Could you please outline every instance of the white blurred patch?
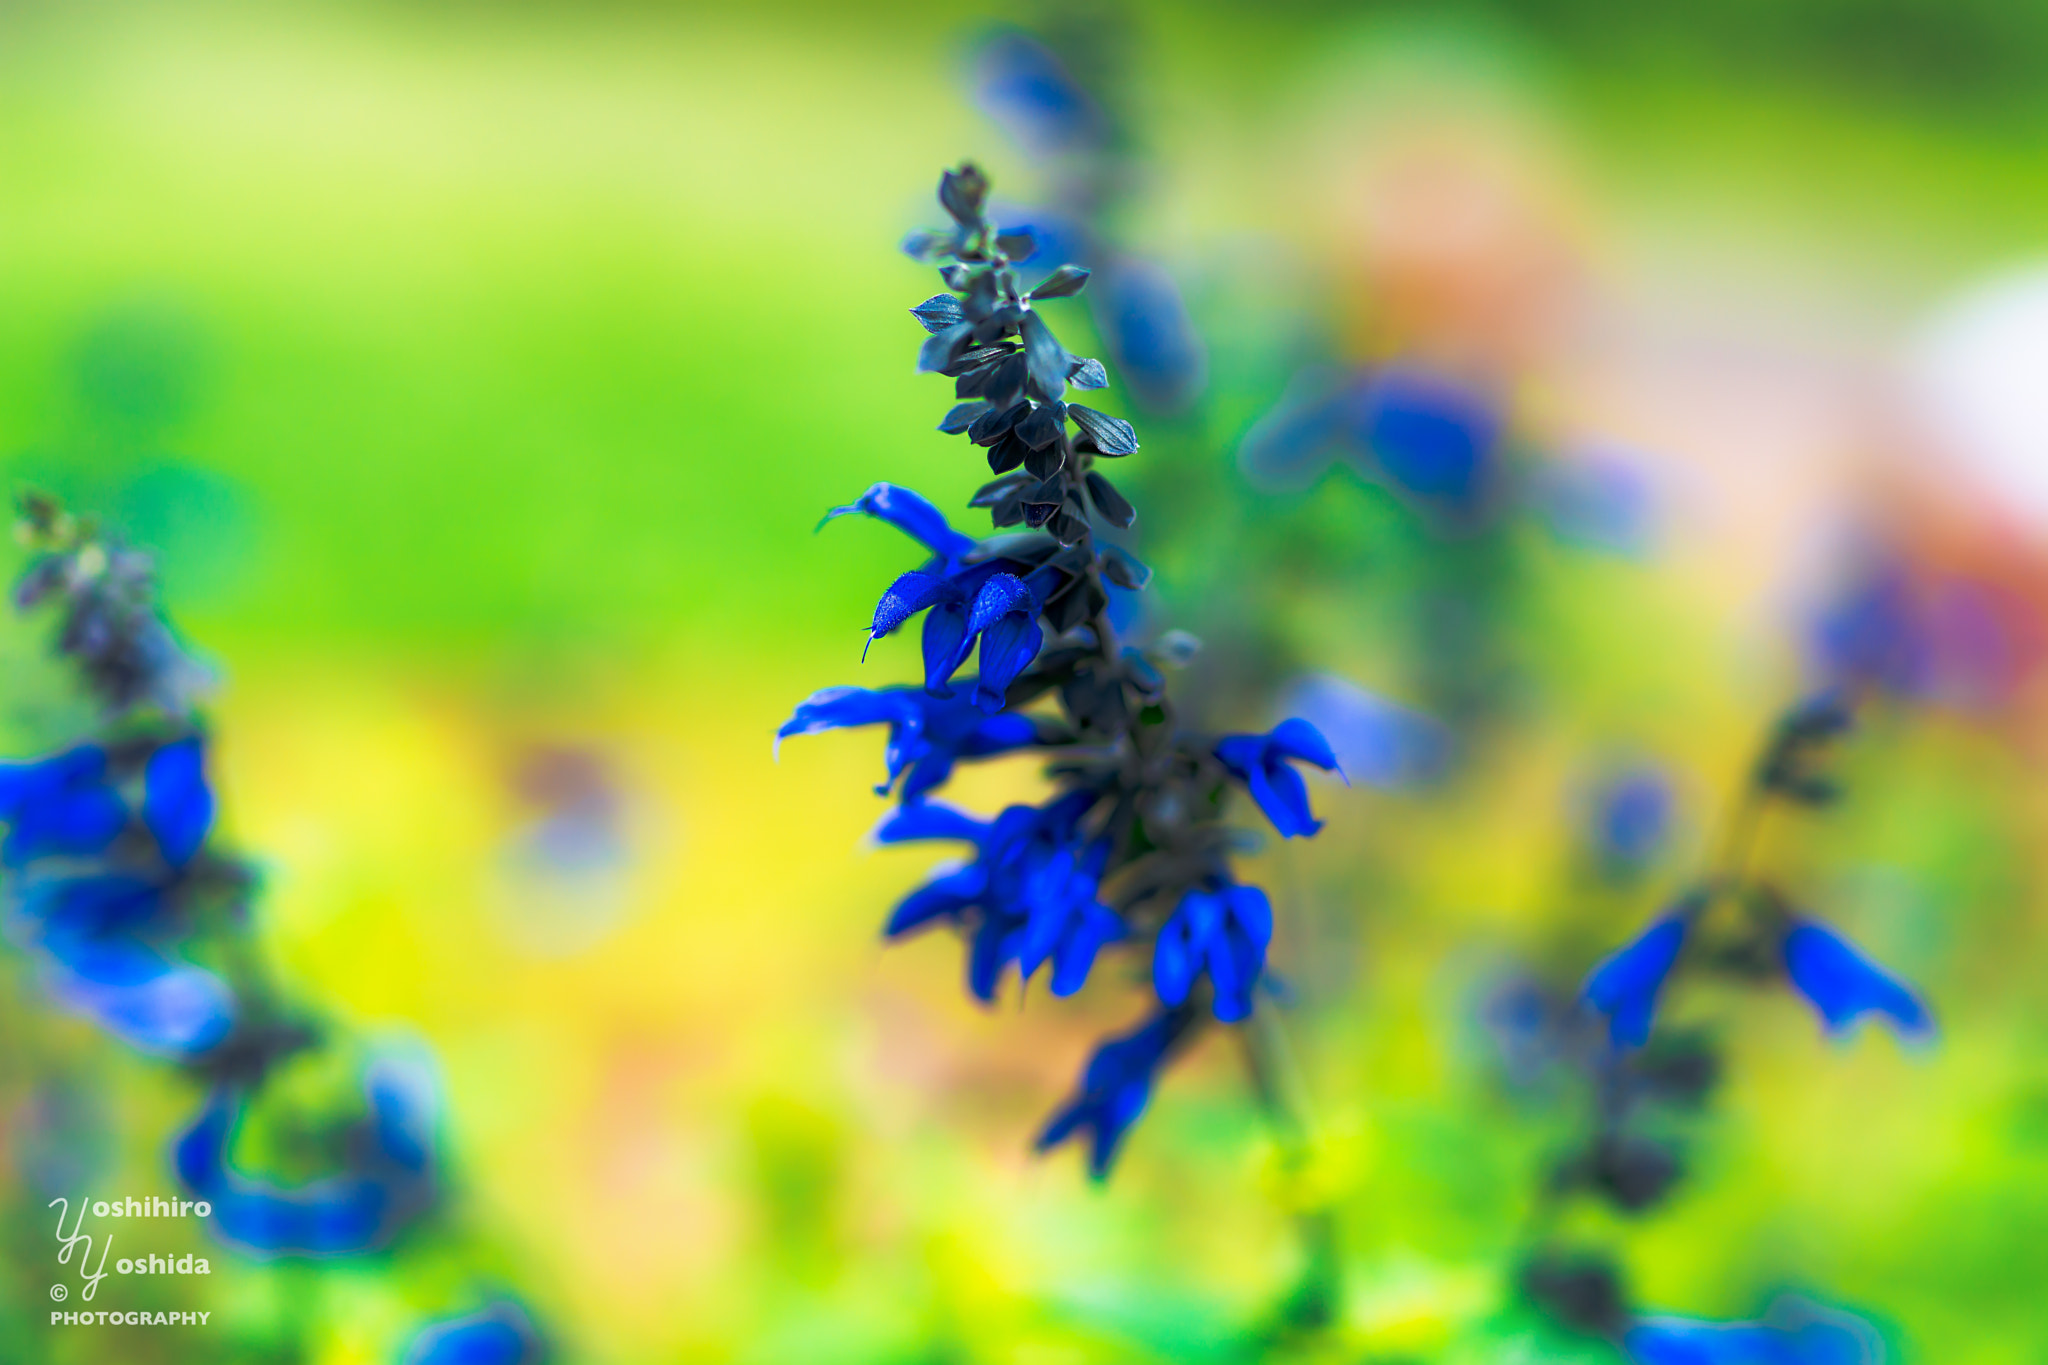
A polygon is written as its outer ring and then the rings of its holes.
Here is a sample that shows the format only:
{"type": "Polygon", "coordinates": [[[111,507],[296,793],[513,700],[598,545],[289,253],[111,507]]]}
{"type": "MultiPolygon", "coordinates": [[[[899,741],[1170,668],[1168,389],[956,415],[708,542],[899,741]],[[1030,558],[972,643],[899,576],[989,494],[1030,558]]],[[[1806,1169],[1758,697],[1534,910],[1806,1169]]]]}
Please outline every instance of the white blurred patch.
{"type": "Polygon", "coordinates": [[[1911,400],[1933,443],[1932,457],[1964,466],[1970,482],[2033,530],[2048,533],[2048,266],[2030,268],[1975,288],[1940,312],[1912,349],[1908,362],[1911,400]]]}

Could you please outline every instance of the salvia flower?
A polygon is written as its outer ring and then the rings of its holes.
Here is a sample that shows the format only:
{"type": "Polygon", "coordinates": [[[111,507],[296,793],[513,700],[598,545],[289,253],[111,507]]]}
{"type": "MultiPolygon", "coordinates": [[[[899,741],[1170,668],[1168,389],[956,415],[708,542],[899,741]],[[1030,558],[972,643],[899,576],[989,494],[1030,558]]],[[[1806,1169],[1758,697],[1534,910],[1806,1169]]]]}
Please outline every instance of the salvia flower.
{"type": "Polygon", "coordinates": [[[889,937],[902,937],[943,918],[970,931],[969,982],[971,993],[984,1002],[993,1001],[1004,969],[1014,963],[1025,981],[1049,960],[1053,964],[1052,989],[1056,995],[1070,995],[1081,989],[1101,947],[1125,937],[1123,920],[1099,902],[1099,884],[1108,849],[1100,843],[1079,844],[1078,821],[1094,801],[1091,793],[1076,793],[1042,808],[1016,805],[986,824],[933,802],[904,808],[884,823],[875,836],[883,843],[936,839],[967,841],[976,846],[977,856],[969,866],[944,873],[903,900],[888,923],[889,937]]]}
{"type": "Polygon", "coordinates": [[[1588,980],[1583,993],[1586,1003],[1609,1020],[1612,1045],[1617,1048],[1641,1047],[1647,1041],[1660,993],[1685,944],[1690,914],[1682,910],[1657,920],[1635,940],[1598,965],[1588,980]]]}
{"type": "Polygon", "coordinates": [[[1251,1014],[1253,989],[1263,972],[1274,925],[1269,897],[1255,886],[1233,885],[1188,890],[1160,931],[1155,948],[1153,977],[1160,1000],[1171,1007],[1185,1003],[1196,980],[1206,973],[1212,986],[1212,1009],[1219,1022],[1239,1022],[1251,1014]]]}
{"type": "Polygon", "coordinates": [[[1283,721],[1266,735],[1230,735],[1216,742],[1215,753],[1224,766],[1245,785],[1256,803],[1283,837],[1310,836],[1321,828],[1310,807],[1306,784],[1289,763],[1305,762],[1326,771],[1337,771],[1337,760],[1324,736],[1306,721],[1296,718],[1283,721]]]}
{"type": "Polygon", "coordinates": [[[218,1089],[198,1121],[175,1143],[174,1162],[180,1180],[195,1197],[212,1202],[215,1229],[223,1239],[256,1255],[334,1256],[361,1252],[383,1245],[432,1199],[432,1130],[436,1113],[431,1088],[408,1068],[383,1063],[372,1068],[366,1082],[369,1115],[356,1132],[356,1156],[345,1169],[302,1186],[286,1187],[245,1175],[231,1165],[230,1152],[246,1106],[246,1097],[229,1087],[218,1089]]]}
{"type": "Polygon", "coordinates": [[[43,856],[90,856],[103,852],[128,822],[127,805],[107,779],[107,754],[102,746],[87,744],[29,763],[0,765],[0,819],[8,824],[8,834],[0,850],[0,861],[14,869],[43,856]]]}
{"type": "Polygon", "coordinates": [[[515,1303],[501,1302],[475,1313],[434,1323],[420,1332],[407,1349],[403,1365],[535,1365],[545,1357],[545,1349],[527,1315],[515,1303]]]}
{"type": "Polygon", "coordinates": [[[1006,712],[991,715],[964,698],[937,698],[922,689],[903,687],[870,690],[856,687],[834,687],[821,690],[799,704],[791,718],[777,732],[777,740],[829,730],[885,723],[890,727],[886,751],[887,780],[876,787],[877,794],[888,794],[902,778],[900,797],[908,803],[944,785],[959,760],[988,757],[1027,747],[1039,741],[1039,727],[1030,716],[1006,712]]]}
{"type": "Polygon", "coordinates": [[[1089,1140],[1089,1169],[1096,1179],[1105,1179],[1123,1138],[1147,1105],[1157,1072],[1193,1022],[1192,1012],[1182,1008],[1159,1012],[1133,1032],[1104,1042],[1092,1057],[1083,1076],[1079,1093],[1054,1116],[1037,1139],[1038,1150],[1046,1151],[1085,1131],[1089,1140]]]}
{"type": "Polygon", "coordinates": [[[1822,924],[1809,920],[1793,920],[1781,944],[1786,974],[1797,991],[1816,1008],[1830,1033],[1845,1033],[1866,1013],[1885,1017],[1904,1038],[1931,1037],[1933,1022],[1924,1004],[1909,987],[1865,957],[1856,948],[1822,924]]]}
{"type": "Polygon", "coordinates": [[[875,832],[880,844],[938,840],[964,846],[966,861],[943,867],[896,905],[884,931],[892,939],[944,926],[965,940],[968,993],[990,1003],[1012,968],[1025,986],[1043,971],[1055,997],[1079,992],[1109,950],[1152,954],[1156,990],[1169,1009],[1139,1033],[1104,1045],[1084,1080],[1082,1096],[1047,1130],[1046,1146],[1085,1126],[1095,1135],[1093,1168],[1101,1174],[1145,1102],[1153,1073],[1198,1014],[1187,1002],[1204,979],[1214,1018],[1237,1023],[1252,1012],[1274,926],[1266,897],[1233,877],[1221,798],[1234,774],[1285,835],[1315,832],[1297,761],[1334,769],[1336,759],[1314,728],[1294,720],[1267,734],[1214,738],[1178,726],[1159,664],[1172,658],[1120,643],[1110,592],[1138,593],[1150,574],[1127,550],[1097,538],[1097,527],[1129,528],[1137,514],[1102,469],[1139,448],[1128,421],[1070,399],[1109,382],[1102,363],[1066,352],[1041,305],[1080,293],[1091,271],[1065,263],[1024,289],[1015,265],[1041,247],[1029,232],[990,221],[987,179],[969,165],[943,176],[938,195],[952,226],[911,235],[904,249],[938,268],[947,290],[910,310],[927,334],[916,366],[953,379],[955,403],[938,425],[984,453],[992,478],[971,499],[1002,533],[977,542],[956,531],[926,499],[884,482],[827,516],[859,514],[887,521],[920,542],[927,558],[887,586],[867,629],[871,645],[922,615],[923,688],[829,688],[801,702],[777,738],[874,723],[888,726],[885,792],[899,790],[902,803],[875,832]],[[929,799],[960,763],[1031,746],[1050,751],[1052,795],[984,819],[929,799]],[[955,678],[979,648],[972,685],[955,678]]]}

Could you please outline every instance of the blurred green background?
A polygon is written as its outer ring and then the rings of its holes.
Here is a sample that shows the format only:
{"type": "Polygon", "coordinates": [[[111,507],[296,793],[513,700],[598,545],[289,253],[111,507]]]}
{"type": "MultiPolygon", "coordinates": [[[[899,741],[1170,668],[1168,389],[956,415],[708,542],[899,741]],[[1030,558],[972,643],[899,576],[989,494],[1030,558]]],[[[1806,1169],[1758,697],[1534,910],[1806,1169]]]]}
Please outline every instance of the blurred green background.
{"type": "MultiPolygon", "coordinates": [[[[1186,272],[1214,383],[1196,414],[1150,426],[1131,477],[1166,624],[1231,619],[1203,565],[1242,573],[1260,647],[1427,708],[1430,666],[1400,614],[1414,575],[1501,555],[1500,650],[1521,683],[1450,784],[1421,793],[1317,786],[1324,838],[1254,864],[1284,904],[1279,963],[1304,990],[1293,1029],[1321,1137],[1306,1171],[1284,1167],[1220,1036],[1173,1069],[1107,1187],[1026,1146],[1099,1035],[1137,1009],[1112,983],[1075,1002],[972,1009],[946,941],[880,951],[876,926],[925,861],[860,850],[881,760],[872,734],[799,741],[770,763],[772,728],[814,687],[911,677],[909,646],[859,647],[875,594],[908,561],[887,528],[813,523],[878,478],[913,485],[951,510],[980,482],[973,458],[932,429],[945,395],[910,369],[927,274],[893,253],[942,166],[970,154],[1027,203],[1035,170],[972,103],[962,72],[986,12],[938,6],[12,2],[0,11],[0,462],[158,550],[172,616],[222,678],[213,709],[227,826],[266,872],[260,941],[283,979],[361,1037],[424,1038],[443,1075],[455,1213],[433,1233],[348,1264],[215,1263],[205,1331],[48,1329],[53,1193],[168,1190],[165,1143],[193,1106],[192,1086],[48,1008],[25,965],[6,969],[0,1354],[13,1361],[382,1361],[481,1283],[516,1289],[571,1361],[1222,1361],[1257,1357],[1257,1327],[1297,1274],[1289,1209],[1334,1200],[1346,1272],[1337,1327],[1272,1357],[1378,1362],[1563,1359],[1511,1290],[1527,1213],[1568,1111],[1507,1097],[1476,1018],[1484,982],[1514,960],[1569,983],[1683,879],[1800,665],[1789,601],[1827,510],[1863,497],[1846,455],[1873,442],[1840,414],[1884,411],[1888,357],[1956,290],[2041,250],[2048,227],[2048,19],[2026,5],[1820,1],[1647,13],[1597,0],[1507,6],[1133,5],[1126,91],[1153,172],[1129,230],[1186,272]],[[1235,473],[1235,440],[1285,387],[1311,305],[1339,349],[1375,350],[1374,147],[1411,125],[1441,130],[1559,253],[1587,324],[1499,342],[1523,429],[1545,449],[1608,434],[1670,477],[1673,530],[1651,555],[1603,556],[1526,526],[1445,548],[1397,501],[1340,475],[1301,495],[1253,494],[1235,473]],[[1625,888],[1587,874],[1575,791],[1613,754],[1647,757],[1674,775],[1680,833],[1662,860],[1625,888]],[[554,883],[519,859],[560,780],[618,793],[620,857],[554,883]]],[[[1879,1033],[1835,1046],[1783,995],[1685,994],[1676,1006],[1726,1039],[1728,1079],[1695,1137],[1694,1176],[1668,1209],[1582,1229],[1618,1250],[1649,1307],[1744,1317],[1787,1286],[1870,1313],[1902,1359],[2017,1363],[2048,1353],[2048,1101],[2036,727],[2021,705],[1993,713],[1887,712],[1856,749],[1853,802],[1769,855],[1937,1003],[1944,1042],[1910,1057],[1879,1033]]],[[[1035,788],[1030,763],[1004,762],[954,792],[980,810],[1035,788]]],[[[15,752],[48,742],[48,712],[24,683],[5,715],[15,752]]],[[[9,670],[27,678],[37,633],[8,627],[9,670]]]]}

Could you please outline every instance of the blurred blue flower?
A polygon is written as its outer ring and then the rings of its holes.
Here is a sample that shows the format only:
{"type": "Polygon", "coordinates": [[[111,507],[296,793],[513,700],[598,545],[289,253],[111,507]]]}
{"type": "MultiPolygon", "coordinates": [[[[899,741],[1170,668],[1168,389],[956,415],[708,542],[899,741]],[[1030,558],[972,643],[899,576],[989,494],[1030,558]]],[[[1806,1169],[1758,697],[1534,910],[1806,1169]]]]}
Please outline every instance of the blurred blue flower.
{"type": "Polygon", "coordinates": [[[1418,712],[1408,710],[1334,674],[1314,674],[1296,680],[1282,697],[1281,709],[1306,721],[1326,738],[1345,778],[1383,789],[1430,781],[1441,774],[1449,762],[1452,742],[1449,732],[1438,722],[1418,712]]]}
{"type": "Polygon", "coordinates": [[[1638,938],[1611,956],[1595,969],[1582,991],[1588,1005],[1609,1018],[1611,1043],[1617,1048],[1640,1047],[1648,1040],[1658,996],[1683,947],[1690,919],[1683,909],[1657,921],[1638,938]]]}
{"type": "Polygon", "coordinates": [[[1037,1140],[1038,1151],[1046,1151],[1085,1130],[1090,1136],[1089,1171],[1098,1180],[1106,1177],[1123,1137],[1144,1110],[1157,1072],[1193,1018],[1187,1010],[1169,1010],[1154,1016],[1132,1033],[1104,1042],[1093,1055],[1085,1071],[1079,1094],[1052,1118],[1037,1140]]]}
{"type": "Polygon", "coordinates": [[[982,109],[1033,155],[1052,155],[1090,147],[1102,137],[1105,126],[1100,109],[1047,47],[1021,32],[1005,30],[982,45],[975,61],[975,96],[982,109]]]}
{"type": "Polygon", "coordinates": [[[543,1358],[544,1350],[526,1314],[513,1304],[501,1302],[476,1313],[436,1323],[421,1331],[407,1349],[402,1365],[534,1365],[543,1358]]]}
{"type": "Polygon", "coordinates": [[[1307,488],[1340,453],[1366,476],[1375,477],[1436,511],[1463,518],[1481,510],[1497,483],[1498,448],[1504,426],[1491,400],[1462,383],[1415,366],[1391,366],[1362,374],[1309,371],[1299,375],[1277,406],[1249,430],[1240,448],[1240,465],[1254,484],[1273,489],[1307,488]]]}
{"type": "Polygon", "coordinates": [[[244,1099],[238,1090],[224,1086],[216,1090],[198,1121],[176,1141],[173,1160],[180,1179],[194,1197],[211,1201],[214,1226],[224,1240],[257,1255],[333,1256],[360,1253],[383,1245],[431,1202],[434,1097],[425,1077],[392,1064],[380,1063],[365,1078],[370,1115],[362,1130],[361,1150],[347,1169],[300,1187],[286,1188],[246,1176],[232,1168],[228,1155],[243,1114],[244,1099]]]}
{"type": "Polygon", "coordinates": [[[1871,554],[1813,624],[1810,639],[1816,663],[1827,686],[1877,686],[1907,697],[1926,697],[1934,687],[1937,673],[1936,646],[1903,566],[1887,556],[1871,554]]]}
{"type": "Polygon", "coordinates": [[[1670,782],[1663,772],[1651,767],[1636,767],[1613,774],[1597,786],[1592,799],[1591,834],[1594,847],[1604,863],[1626,870],[1639,870],[1653,861],[1665,846],[1672,824],[1674,797],[1670,782]]]}
{"type": "Polygon", "coordinates": [[[1880,1365],[1884,1358],[1882,1341],[1867,1322],[1848,1314],[1824,1308],[1789,1296],[1776,1302],[1762,1322],[1717,1322],[1671,1317],[1641,1318],[1624,1334],[1623,1347],[1635,1365],[1880,1365]]]}
{"type": "Polygon", "coordinates": [[[1248,1017],[1252,1009],[1252,992],[1262,973],[1273,930],[1271,903],[1263,891],[1250,885],[1228,884],[1188,891],[1159,932],[1154,955],[1154,985],[1161,1001],[1168,1006],[1184,1005],[1197,978],[1206,972],[1213,987],[1213,1014],[1221,1022],[1236,1022],[1248,1017]]]}
{"type": "Polygon", "coordinates": [[[901,798],[912,802],[945,783],[959,759],[988,757],[1029,746],[1038,740],[1036,721],[1015,712],[989,715],[965,699],[937,698],[918,688],[900,687],[872,690],[853,687],[833,687],[816,692],[799,704],[790,720],[777,730],[777,740],[834,729],[885,723],[890,727],[886,753],[887,780],[875,789],[886,796],[901,777],[901,798]]]}
{"type": "Polygon", "coordinates": [[[1217,741],[1215,756],[1247,789],[1282,837],[1311,836],[1321,828],[1310,807],[1306,784],[1289,762],[1305,762],[1330,772],[1339,766],[1329,744],[1313,725],[1299,718],[1289,718],[1264,735],[1231,735],[1217,741]]]}
{"type": "Polygon", "coordinates": [[[1388,367],[1373,374],[1355,393],[1352,415],[1354,435],[1377,461],[1380,471],[1397,487],[1422,500],[1456,512],[1474,511],[1488,492],[1502,423],[1490,403],[1469,387],[1417,367],[1388,367]]]}
{"type": "Polygon", "coordinates": [[[0,765],[0,818],[10,826],[0,857],[7,867],[19,868],[35,858],[53,855],[87,857],[104,852],[125,826],[129,817],[125,803],[107,779],[108,756],[99,745],[87,744],[29,763],[0,765]]]}
{"type": "Polygon", "coordinates": [[[1091,315],[1115,365],[1135,398],[1147,410],[1166,413],[1177,412],[1192,403],[1206,385],[1206,352],[1173,276],[1154,262],[1131,256],[1116,256],[1100,264],[1090,282],[1091,315]]]}
{"type": "Polygon", "coordinates": [[[1052,990],[1070,996],[1083,985],[1101,947],[1125,936],[1123,919],[1101,904],[1097,893],[1107,848],[1081,840],[1078,823],[1098,799],[1093,791],[1079,791],[1040,807],[1014,805],[987,823],[947,807],[928,802],[905,806],[887,819],[875,834],[880,843],[938,839],[967,842],[977,850],[973,863],[936,877],[900,902],[885,931],[897,938],[945,918],[970,929],[969,988],[984,1003],[994,999],[1004,968],[1015,962],[1026,982],[1047,961],[1053,962],[1052,990]]]}
{"type": "Polygon", "coordinates": [[[52,994],[127,1042],[152,1053],[184,1057],[206,1051],[226,1036],[235,1016],[232,993],[214,974],[168,957],[147,941],[170,931],[165,889],[161,884],[130,875],[102,874],[68,877],[32,878],[17,887],[12,926],[18,938],[45,957],[52,994]]]}
{"type": "Polygon", "coordinates": [[[1928,1010],[1910,988],[1883,970],[1828,928],[1814,921],[1794,920],[1782,943],[1784,968],[1796,989],[1818,1010],[1830,1033],[1843,1033],[1863,1015],[1870,1012],[1888,1018],[1903,1037],[1921,1038],[1931,1035],[1933,1026],[1928,1010]]]}

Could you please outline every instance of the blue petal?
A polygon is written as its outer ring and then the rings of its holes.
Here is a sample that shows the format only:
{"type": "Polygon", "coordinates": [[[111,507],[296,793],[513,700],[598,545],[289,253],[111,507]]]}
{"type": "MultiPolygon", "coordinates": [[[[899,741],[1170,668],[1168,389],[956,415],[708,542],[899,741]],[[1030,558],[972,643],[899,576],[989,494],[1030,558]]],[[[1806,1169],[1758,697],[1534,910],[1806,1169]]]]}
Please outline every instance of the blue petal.
{"type": "Polygon", "coordinates": [[[69,1006],[91,1016],[106,1030],[131,1045],[153,1054],[180,1057],[195,1055],[214,1047],[227,1035],[234,1019],[234,998],[224,983],[213,974],[188,964],[158,961],[154,973],[122,984],[59,972],[53,982],[53,992],[69,1006]]]}
{"type": "Polygon", "coordinates": [[[1788,932],[1783,943],[1784,964],[1795,987],[1817,1008],[1830,1032],[1844,1032],[1864,1013],[1877,1013],[1890,1019],[1903,1036],[1924,1036],[1932,1033],[1932,1021],[1925,1007],[1910,988],[1858,952],[1854,947],[1819,923],[1800,920],[1788,932]]]}
{"type": "Polygon", "coordinates": [[[1153,974],[1155,990],[1161,1002],[1169,1006],[1178,1006],[1186,1001],[1200,967],[1197,945],[1193,942],[1187,921],[1178,910],[1158,932],[1155,944],[1153,974]]]}
{"type": "Polygon", "coordinates": [[[922,636],[922,651],[926,675],[925,686],[928,693],[939,697],[951,697],[950,679],[965,661],[974,640],[968,629],[966,604],[956,601],[945,601],[935,606],[927,616],[922,636]]]}
{"type": "Polygon", "coordinates": [[[974,697],[975,704],[985,712],[993,714],[1004,708],[1010,683],[1037,657],[1043,642],[1043,632],[1037,621],[1029,616],[1005,615],[982,634],[980,667],[974,697]]]}
{"type": "Polygon", "coordinates": [[[928,801],[905,804],[884,819],[873,834],[878,843],[891,844],[930,839],[950,839],[979,844],[989,835],[990,825],[954,808],[928,801]]]}
{"type": "Polygon", "coordinates": [[[877,482],[853,503],[834,508],[824,517],[826,522],[844,515],[862,513],[887,522],[908,534],[947,561],[957,560],[977,544],[972,538],[951,529],[942,513],[932,504],[913,491],[884,482],[877,482]]]}
{"type": "Polygon", "coordinates": [[[1262,954],[1270,943],[1273,930],[1273,915],[1270,900],[1263,890],[1255,886],[1239,884],[1226,889],[1224,896],[1231,915],[1247,939],[1262,954]]]}
{"type": "Polygon", "coordinates": [[[173,867],[182,867],[196,855],[211,825],[214,814],[214,801],[204,775],[204,748],[200,736],[192,735],[161,747],[152,754],[145,767],[142,815],[145,824],[156,838],[165,861],[173,867]]]}
{"type": "Polygon", "coordinates": [[[982,718],[976,728],[959,743],[958,751],[961,757],[986,757],[1035,744],[1039,738],[1036,724],[1029,716],[1013,713],[1004,713],[982,718]]]}
{"type": "Polygon", "coordinates": [[[1272,730],[1269,738],[1272,750],[1285,758],[1310,763],[1326,771],[1337,770],[1337,759],[1328,742],[1316,727],[1304,719],[1290,718],[1281,722],[1272,730]]]}
{"type": "Polygon", "coordinates": [[[1685,942],[1688,922],[1683,914],[1675,914],[1657,921],[1635,941],[1621,949],[1594,970],[1584,989],[1584,998],[1598,1011],[1609,1016],[1611,1041],[1615,1047],[1641,1047],[1648,1039],[1658,995],[1685,942]]]}
{"type": "Polygon", "coordinates": [[[1653,1318],[1639,1322],[1624,1335],[1624,1349],[1636,1365],[1796,1365],[1778,1336],[1760,1325],[1749,1323],[1721,1323],[1672,1318],[1653,1318]]]}
{"type": "Polygon", "coordinates": [[[58,952],[58,944],[80,942],[150,925],[164,911],[163,889],[139,878],[120,875],[108,875],[33,881],[22,894],[22,914],[37,925],[51,951],[58,952]]]}
{"type": "Polygon", "coordinates": [[[968,633],[979,634],[1007,616],[1016,615],[1032,617],[1038,613],[1038,602],[1032,591],[1022,579],[1012,574],[998,572],[989,577],[976,593],[968,622],[968,633]]]}
{"type": "Polygon", "coordinates": [[[1079,919],[1056,950],[1051,987],[1054,996],[1065,997],[1075,994],[1085,983],[1101,948],[1124,938],[1128,930],[1122,919],[1107,908],[1091,901],[1080,909],[1079,919]]]}
{"type": "Polygon", "coordinates": [[[34,762],[15,764],[0,764],[0,819],[14,821],[23,805],[69,787],[100,782],[104,775],[107,761],[104,749],[87,743],[34,762]]]}
{"type": "Polygon", "coordinates": [[[986,874],[977,866],[970,866],[937,878],[912,892],[895,908],[885,928],[886,937],[901,937],[939,918],[955,918],[980,900],[986,889],[986,874]]]}
{"type": "Polygon", "coordinates": [[[1323,825],[1313,815],[1305,783],[1299,774],[1282,762],[1276,760],[1252,770],[1247,781],[1248,791],[1279,833],[1285,838],[1314,836],[1323,825]]]}
{"type": "Polygon", "coordinates": [[[951,591],[951,585],[943,577],[918,571],[911,571],[898,576],[880,598],[869,629],[870,640],[879,639],[893,632],[911,617],[947,597],[951,591]]]}

